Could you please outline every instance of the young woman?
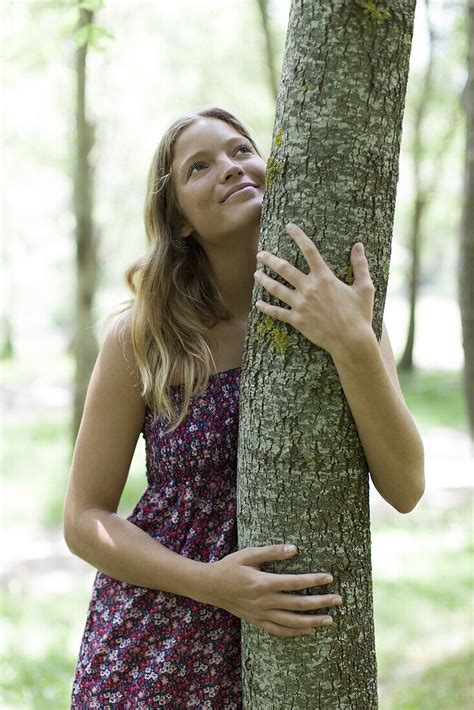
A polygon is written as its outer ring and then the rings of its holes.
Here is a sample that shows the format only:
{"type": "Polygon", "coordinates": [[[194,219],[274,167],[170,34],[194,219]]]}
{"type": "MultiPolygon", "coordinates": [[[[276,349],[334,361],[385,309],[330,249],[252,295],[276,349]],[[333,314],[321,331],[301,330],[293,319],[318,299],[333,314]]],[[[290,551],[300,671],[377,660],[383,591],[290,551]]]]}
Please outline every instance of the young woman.
{"type": "MultiPolygon", "coordinates": [[[[330,570],[294,575],[265,573],[258,568],[263,562],[290,556],[283,544],[237,550],[236,505],[236,471],[240,369],[255,272],[266,164],[244,125],[227,111],[213,107],[175,121],[162,137],[149,169],[144,215],[149,250],[127,270],[126,279],[133,294],[108,330],[92,373],[74,453],[64,513],[64,536],[71,551],[97,568],[72,691],[72,708],[217,708],[241,708],[240,618],[280,637],[300,636],[331,623],[330,607],[344,602],[336,594],[302,595],[284,593],[330,583],[330,570]],[[145,438],[148,487],[127,520],[116,514],[139,434],[145,438]]],[[[264,287],[292,306],[292,311],[258,304],[268,316],[292,323],[307,337],[333,355],[363,443],[375,485],[387,501],[403,513],[414,508],[424,489],[422,442],[403,400],[386,328],[379,346],[372,329],[373,287],[364,253],[351,250],[355,281],[350,287],[338,281],[301,228],[287,227],[312,268],[308,276],[293,267],[284,276],[295,288],[291,291],[267,276],[259,276],[264,287]],[[362,371],[346,368],[339,356],[341,345],[363,364],[371,387],[366,388],[362,371]],[[349,318],[351,342],[331,341],[336,319],[349,318]],[[319,290],[304,287],[324,272],[319,290]],[[395,442],[399,458],[395,467],[393,457],[395,442]]],[[[278,273],[286,262],[269,253],[261,261],[278,273]]]]}

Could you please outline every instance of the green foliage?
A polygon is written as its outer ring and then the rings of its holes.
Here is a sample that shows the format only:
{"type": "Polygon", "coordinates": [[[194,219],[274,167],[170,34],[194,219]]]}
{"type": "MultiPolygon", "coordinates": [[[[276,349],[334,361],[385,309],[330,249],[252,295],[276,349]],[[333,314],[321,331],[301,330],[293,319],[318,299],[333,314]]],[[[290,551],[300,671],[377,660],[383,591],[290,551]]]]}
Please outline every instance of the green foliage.
{"type": "Polygon", "coordinates": [[[90,23],[90,24],[82,26],[73,33],[73,38],[76,43],[77,47],[81,47],[86,44],[101,52],[105,51],[106,48],[100,44],[100,41],[105,38],[110,39],[114,39],[114,36],[102,27],[90,23]]]}
{"type": "Polygon", "coordinates": [[[78,8],[94,12],[95,12],[104,8],[104,4],[103,0],[80,0],[78,4],[78,8]]]}
{"type": "Polygon", "coordinates": [[[60,36],[62,38],[72,37],[73,40],[78,48],[86,45],[100,52],[103,52],[108,48],[100,42],[107,39],[115,40],[114,35],[104,28],[98,25],[93,21],[79,27],[81,16],[81,10],[94,13],[104,9],[104,4],[103,0],[80,0],[77,4],[66,6],[67,15],[61,15],[60,36]]]}

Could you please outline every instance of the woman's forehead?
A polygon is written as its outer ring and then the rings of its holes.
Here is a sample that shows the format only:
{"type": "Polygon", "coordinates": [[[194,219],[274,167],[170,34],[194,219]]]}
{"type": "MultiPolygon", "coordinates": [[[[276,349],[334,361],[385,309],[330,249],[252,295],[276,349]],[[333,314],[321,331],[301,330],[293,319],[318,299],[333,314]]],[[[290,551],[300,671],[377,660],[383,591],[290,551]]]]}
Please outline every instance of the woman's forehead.
{"type": "Polygon", "coordinates": [[[202,117],[191,124],[184,129],[178,138],[175,145],[175,157],[184,159],[194,150],[205,150],[208,145],[218,144],[223,141],[235,137],[240,137],[243,135],[229,124],[219,119],[202,117]]]}

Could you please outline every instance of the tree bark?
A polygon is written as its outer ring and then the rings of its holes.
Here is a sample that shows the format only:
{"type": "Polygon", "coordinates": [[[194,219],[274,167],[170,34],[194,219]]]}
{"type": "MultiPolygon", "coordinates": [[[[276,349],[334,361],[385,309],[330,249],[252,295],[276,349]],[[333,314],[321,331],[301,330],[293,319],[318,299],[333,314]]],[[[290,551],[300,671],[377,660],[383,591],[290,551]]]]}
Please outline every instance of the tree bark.
{"type": "Polygon", "coordinates": [[[463,93],[463,103],[466,114],[466,139],[463,206],[461,224],[461,243],[459,265],[459,299],[461,314],[464,356],[465,360],[464,371],[464,389],[471,441],[474,445],[474,132],[474,0],[468,0],[467,12],[468,40],[468,77],[463,93]]]}
{"type": "MultiPolygon", "coordinates": [[[[87,388],[98,351],[96,337],[91,329],[93,322],[92,311],[96,288],[98,271],[97,252],[97,240],[93,218],[93,169],[89,162],[89,156],[94,143],[94,127],[86,118],[86,62],[88,43],[86,42],[77,48],[76,55],[77,94],[76,113],[76,128],[77,142],[73,192],[74,210],[76,221],[75,233],[76,241],[76,284],[75,327],[72,348],[76,364],[74,390],[72,437],[71,445],[74,446],[82,416],[87,388]]],[[[91,11],[80,9],[79,30],[92,24],[94,15],[91,11]]]]}
{"type": "MultiPolygon", "coordinates": [[[[250,309],[241,374],[237,501],[238,548],[293,542],[300,548],[295,560],[264,563],[261,570],[277,573],[306,573],[326,570],[334,576],[333,584],[307,590],[303,593],[341,593],[344,603],[332,613],[334,625],[311,636],[280,639],[242,620],[242,663],[243,707],[253,710],[368,709],[377,708],[377,691],[372,589],[368,467],[354,421],[331,356],[285,323],[250,309]]],[[[307,274],[308,267],[303,255],[283,227],[293,220],[313,239],[327,264],[341,280],[351,285],[350,249],[356,241],[363,241],[375,290],[373,330],[380,341],[389,269],[401,134],[416,0],[403,0],[382,4],[365,0],[348,3],[343,0],[294,0],[291,7],[271,151],[268,161],[259,247],[285,259],[307,274]]],[[[260,298],[281,307],[287,306],[256,284],[251,303],[260,298]]]]}

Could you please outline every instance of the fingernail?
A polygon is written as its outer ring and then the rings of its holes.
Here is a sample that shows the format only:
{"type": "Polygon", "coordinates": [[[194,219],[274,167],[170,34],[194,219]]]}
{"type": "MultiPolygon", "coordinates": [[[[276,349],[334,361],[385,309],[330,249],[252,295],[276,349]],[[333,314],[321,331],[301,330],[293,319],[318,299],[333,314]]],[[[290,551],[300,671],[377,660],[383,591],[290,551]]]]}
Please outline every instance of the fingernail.
{"type": "Polygon", "coordinates": [[[322,622],[322,626],[328,626],[332,624],[332,618],[325,618],[322,622]]]}
{"type": "Polygon", "coordinates": [[[362,243],[357,243],[355,246],[356,250],[361,253],[365,252],[364,251],[364,247],[362,243]]]}
{"type": "Polygon", "coordinates": [[[289,554],[293,554],[296,553],[297,549],[295,545],[286,545],[285,548],[285,553],[289,554]]]}
{"type": "Polygon", "coordinates": [[[323,583],[329,583],[333,582],[333,577],[329,575],[328,575],[323,578],[323,583]]]}

